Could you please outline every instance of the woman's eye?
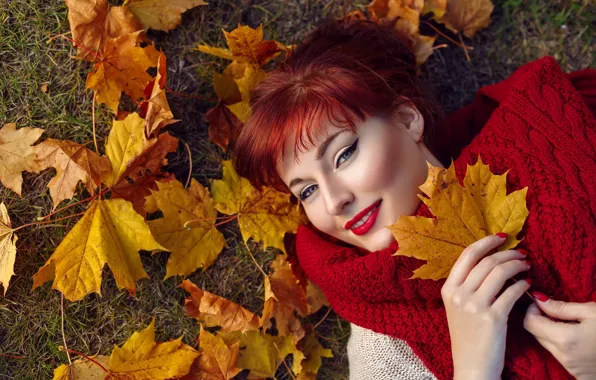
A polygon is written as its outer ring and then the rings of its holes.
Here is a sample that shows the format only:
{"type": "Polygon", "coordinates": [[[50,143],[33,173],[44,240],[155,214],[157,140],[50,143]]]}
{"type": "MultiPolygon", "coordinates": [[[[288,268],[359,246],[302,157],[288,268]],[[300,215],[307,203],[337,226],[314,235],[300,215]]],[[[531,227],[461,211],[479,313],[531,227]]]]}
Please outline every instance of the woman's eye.
{"type": "Polygon", "coordinates": [[[357,138],[356,141],[341,154],[336,163],[336,168],[338,168],[344,161],[348,159],[355,150],[357,146],[358,140],[357,138]]]}
{"type": "Polygon", "coordinates": [[[312,194],[312,191],[309,191],[309,190],[314,188],[315,185],[311,185],[304,189],[299,195],[299,197],[300,201],[304,201],[307,198],[312,194]]]}

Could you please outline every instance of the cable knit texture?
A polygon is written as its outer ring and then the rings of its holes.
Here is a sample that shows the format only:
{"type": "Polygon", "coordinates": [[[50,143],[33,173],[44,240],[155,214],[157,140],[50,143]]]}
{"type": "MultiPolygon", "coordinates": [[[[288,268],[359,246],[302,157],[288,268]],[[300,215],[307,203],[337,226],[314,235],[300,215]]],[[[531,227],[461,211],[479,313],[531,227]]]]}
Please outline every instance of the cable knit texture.
{"type": "MultiPolygon", "coordinates": [[[[593,105],[596,82],[596,70],[586,70],[566,76],[552,57],[546,57],[522,67],[506,80],[480,90],[475,102],[447,118],[449,150],[445,150],[445,157],[457,157],[454,162],[458,178],[462,181],[468,164],[475,165],[479,153],[495,174],[507,173],[508,193],[528,186],[527,205],[530,212],[521,235],[524,239],[518,247],[528,249],[532,265],[533,288],[561,300],[578,302],[595,301],[596,228],[596,122],[587,104],[593,105]],[[583,98],[570,80],[581,84],[589,94],[583,98]]],[[[359,326],[406,341],[427,367],[439,379],[453,378],[453,368],[448,327],[440,292],[444,281],[410,280],[413,270],[425,263],[417,259],[391,255],[399,248],[395,240],[387,249],[371,252],[348,245],[320,232],[311,226],[301,226],[297,234],[296,247],[299,261],[309,277],[322,288],[336,312],[345,319],[359,326]]],[[[528,297],[522,297],[510,315],[503,378],[520,379],[566,379],[571,377],[565,370],[523,327],[522,321],[529,302],[528,297]]],[[[431,217],[428,209],[422,202],[415,215],[431,217]]]]}

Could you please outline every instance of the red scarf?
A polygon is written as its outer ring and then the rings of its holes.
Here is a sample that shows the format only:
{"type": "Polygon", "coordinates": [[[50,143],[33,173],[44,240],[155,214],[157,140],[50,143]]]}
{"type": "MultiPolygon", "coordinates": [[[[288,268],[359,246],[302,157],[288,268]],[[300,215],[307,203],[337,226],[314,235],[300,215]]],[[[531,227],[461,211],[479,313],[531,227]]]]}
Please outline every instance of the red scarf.
{"type": "MultiPolygon", "coordinates": [[[[443,124],[450,151],[438,152],[443,160],[450,155],[458,157],[454,162],[458,178],[463,182],[466,166],[475,164],[479,153],[493,173],[502,174],[507,171],[508,193],[528,186],[527,205],[530,212],[521,236],[526,237],[518,247],[528,249],[532,267],[529,274],[533,280],[532,289],[541,291],[560,300],[580,302],[596,301],[596,122],[590,108],[596,110],[596,70],[587,70],[567,75],[563,74],[554,59],[547,57],[521,67],[507,80],[480,90],[474,103],[450,115],[443,124]]],[[[439,379],[453,379],[453,368],[448,327],[440,292],[444,281],[410,280],[413,270],[425,263],[417,259],[391,255],[399,248],[395,241],[385,250],[371,252],[344,244],[318,231],[313,226],[301,226],[297,232],[296,249],[299,261],[306,273],[325,293],[335,311],[346,320],[371,330],[405,340],[424,363],[439,379]]],[[[504,378],[523,379],[566,379],[571,377],[559,363],[523,328],[522,321],[530,301],[525,295],[517,304],[509,318],[504,378]]],[[[416,214],[428,217],[432,216],[422,203],[416,214]]]]}

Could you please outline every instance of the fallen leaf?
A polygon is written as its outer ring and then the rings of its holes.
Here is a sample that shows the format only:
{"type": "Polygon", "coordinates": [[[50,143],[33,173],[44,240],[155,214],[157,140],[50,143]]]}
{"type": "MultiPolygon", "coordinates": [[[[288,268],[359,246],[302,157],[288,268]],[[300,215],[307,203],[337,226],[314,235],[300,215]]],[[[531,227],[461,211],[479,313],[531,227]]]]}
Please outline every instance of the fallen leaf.
{"type": "Polygon", "coordinates": [[[145,123],[145,136],[148,138],[158,135],[160,130],[168,125],[178,122],[179,120],[173,119],[173,113],[172,113],[164,91],[167,77],[166,64],[166,56],[161,51],[157,66],[157,74],[153,82],[149,82],[144,91],[146,100],[142,102],[140,107],[144,115],[145,123]]]}
{"type": "Polygon", "coordinates": [[[320,344],[315,335],[314,330],[303,340],[299,346],[299,349],[305,354],[305,359],[301,362],[303,373],[317,374],[322,364],[322,357],[330,358],[333,357],[332,351],[330,349],[326,349],[320,344]]]}
{"type": "Polygon", "coordinates": [[[225,151],[226,151],[230,140],[234,140],[238,135],[243,124],[225,104],[220,101],[216,107],[210,109],[204,116],[209,125],[208,132],[211,140],[225,151]]]}
{"type": "Polygon", "coordinates": [[[305,332],[300,321],[294,316],[294,308],[291,304],[287,303],[282,299],[277,298],[271,289],[271,283],[269,277],[266,277],[264,281],[265,295],[265,301],[260,321],[260,325],[266,330],[272,327],[271,318],[275,319],[275,325],[279,336],[287,336],[292,335],[297,342],[304,337],[305,332]]]}
{"type": "Polygon", "coordinates": [[[437,37],[435,36],[430,36],[418,35],[413,38],[413,42],[412,49],[416,58],[417,65],[422,65],[430,56],[434,52],[433,47],[435,41],[437,37]]]}
{"type": "Polygon", "coordinates": [[[69,10],[68,17],[73,39],[77,48],[77,57],[89,61],[95,61],[102,58],[106,43],[109,38],[116,38],[144,29],[134,14],[124,7],[110,7],[107,0],[64,0],[69,10]]]}
{"type": "Polygon", "coordinates": [[[101,276],[103,267],[107,263],[113,273],[119,289],[126,288],[132,296],[136,294],[136,280],[149,277],[143,268],[138,250],[166,250],[155,241],[142,217],[134,211],[130,202],[121,199],[95,200],[83,216],[62,241],[43,267],[34,275],[33,290],[48,281],[53,280],[52,287],[60,291],[69,301],[76,301],[93,292],[100,294],[101,276]]]}
{"type": "Polygon", "coordinates": [[[142,215],[146,214],[144,207],[145,197],[151,194],[150,189],[157,190],[156,180],[171,180],[170,174],[161,172],[161,168],[169,163],[165,157],[167,153],[175,151],[178,146],[178,140],[167,133],[162,133],[157,138],[145,139],[144,120],[136,113],[131,113],[122,121],[114,120],[106,145],[106,154],[111,164],[112,171],[102,176],[102,182],[112,189],[112,197],[125,199],[131,201],[135,209],[142,215]]]}
{"type": "Polygon", "coordinates": [[[135,101],[143,97],[145,87],[152,78],[146,71],[149,67],[156,67],[159,54],[152,44],[144,47],[138,46],[142,30],[115,38],[107,38],[104,53],[94,66],[86,81],[86,89],[93,89],[96,93],[96,102],[106,104],[116,115],[118,107],[122,91],[126,93],[135,101]]]}
{"type": "Polygon", "coordinates": [[[108,362],[109,375],[105,379],[156,380],[178,378],[188,374],[193,361],[201,354],[182,342],[182,337],[168,342],[155,343],[155,323],[153,319],[151,324],[145,329],[132,335],[122,347],[115,346],[108,362]]]}
{"type": "Polygon", "coordinates": [[[238,331],[243,332],[251,330],[255,330],[259,328],[259,318],[253,313],[239,305],[233,302],[209,292],[204,291],[199,288],[189,280],[183,280],[180,286],[191,295],[185,299],[185,306],[188,315],[196,319],[207,327],[211,327],[220,326],[222,332],[238,331]]]}
{"type": "Polygon", "coordinates": [[[480,30],[486,28],[490,23],[490,17],[494,7],[491,0],[450,0],[447,4],[447,9],[443,16],[436,21],[438,21],[445,24],[446,27],[455,33],[461,30],[466,37],[471,38],[480,30]]]}
{"type": "Polygon", "coordinates": [[[157,30],[169,31],[179,26],[182,20],[181,14],[190,9],[202,5],[208,5],[202,0],[126,0],[124,6],[136,15],[145,28],[149,28],[157,30]]]}
{"type": "Polygon", "coordinates": [[[8,288],[10,279],[14,274],[14,267],[16,255],[16,242],[18,238],[14,231],[4,201],[0,205],[0,283],[3,287],[5,296],[8,288]]]}
{"type": "Polygon", "coordinates": [[[268,279],[271,285],[271,290],[277,299],[284,303],[291,305],[302,317],[307,316],[308,308],[306,301],[305,289],[301,287],[297,279],[292,272],[290,265],[286,259],[286,255],[277,255],[271,266],[272,272],[269,274],[268,279]]]}
{"type": "Polygon", "coordinates": [[[232,161],[223,161],[223,180],[213,180],[211,187],[211,194],[216,203],[216,209],[224,214],[231,215],[237,214],[241,232],[245,243],[251,238],[257,241],[263,241],[264,245],[278,248],[285,252],[283,241],[285,232],[296,233],[299,224],[306,223],[307,219],[300,207],[290,202],[290,195],[265,186],[262,191],[257,191],[248,180],[239,176],[233,167],[232,161]]]}
{"type": "Polygon", "coordinates": [[[159,209],[163,212],[164,218],[149,221],[148,224],[155,239],[171,252],[166,268],[166,278],[176,275],[185,276],[202,267],[204,271],[212,265],[217,258],[223,247],[227,245],[223,234],[217,230],[215,226],[217,211],[207,189],[192,178],[191,186],[187,191],[179,181],[157,182],[158,191],[152,191],[152,196],[155,200],[159,209]],[[184,225],[189,222],[188,226],[184,225]]]}
{"type": "Polygon", "coordinates": [[[49,83],[43,83],[41,87],[40,86],[40,90],[43,92],[41,93],[47,93],[48,89],[48,87],[49,83]]]}
{"type": "Polygon", "coordinates": [[[22,180],[22,171],[38,172],[39,168],[35,160],[35,148],[31,146],[39,139],[44,130],[39,128],[25,127],[16,130],[16,124],[8,123],[3,126],[0,130],[0,180],[4,186],[21,196],[22,180]]]}
{"type": "Polygon", "coordinates": [[[242,369],[237,367],[239,352],[239,342],[235,343],[228,346],[221,337],[213,335],[207,331],[201,326],[199,341],[199,347],[201,355],[193,364],[190,373],[180,380],[229,380],[235,377],[242,369]]]}
{"type": "Polygon", "coordinates": [[[497,177],[491,173],[488,167],[479,159],[475,166],[469,167],[464,180],[465,187],[461,186],[456,176],[453,164],[447,169],[435,167],[429,164],[429,174],[427,180],[420,188],[428,197],[418,196],[428,206],[436,219],[414,216],[402,216],[396,223],[389,227],[399,244],[399,249],[395,254],[427,260],[426,264],[416,270],[412,278],[432,279],[436,280],[447,277],[453,265],[463,250],[472,243],[486,236],[502,231],[507,233],[509,237],[499,248],[499,250],[511,249],[521,242],[515,238],[521,230],[528,215],[525,199],[527,188],[506,195],[506,174],[497,177]]]}
{"type": "Polygon", "coordinates": [[[95,193],[96,188],[100,185],[100,178],[103,173],[109,172],[111,168],[109,160],[105,157],[101,157],[88,149],[83,145],[67,140],[61,140],[49,139],[36,146],[36,154],[35,159],[39,166],[39,170],[44,170],[51,167],[56,168],[56,174],[48,184],[53,202],[53,209],[64,199],[71,199],[75,192],[78,182],[82,181],[91,195],[95,193]]]}
{"type": "Polygon", "coordinates": [[[422,14],[433,13],[433,19],[441,19],[445,13],[447,9],[447,0],[425,0],[423,9],[422,14]]]}
{"type": "MultiPolygon", "coordinates": [[[[86,359],[80,359],[72,362],[72,364],[63,364],[56,368],[55,367],[53,380],[105,380],[106,374],[103,369],[96,364],[86,359]]],[[[99,355],[97,356],[92,356],[90,357],[105,368],[108,366],[109,356],[99,355]]]]}

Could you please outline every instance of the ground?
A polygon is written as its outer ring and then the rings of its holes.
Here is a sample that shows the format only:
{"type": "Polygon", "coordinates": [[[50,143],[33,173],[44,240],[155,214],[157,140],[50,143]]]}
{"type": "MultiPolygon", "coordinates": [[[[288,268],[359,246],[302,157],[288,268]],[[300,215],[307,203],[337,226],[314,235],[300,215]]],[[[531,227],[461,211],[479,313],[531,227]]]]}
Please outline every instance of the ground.
{"type": "MultiPolygon", "coordinates": [[[[255,27],[262,23],[266,37],[287,43],[296,43],[323,18],[341,15],[352,9],[364,9],[366,1],[274,0],[210,0],[208,6],[194,9],[184,14],[182,25],[170,33],[150,32],[158,47],[165,51],[168,61],[168,87],[187,96],[167,94],[175,117],[182,120],[170,130],[191,147],[193,168],[192,176],[206,186],[212,178],[221,178],[220,160],[227,157],[218,147],[209,142],[203,115],[213,104],[212,72],[223,69],[223,62],[194,50],[197,43],[224,46],[222,28],[229,31],[239,23],[255,27]]],[[[75,53],[68,40],[52,37],[69,31],[66,7],[61,0],[0,0],[0,125],[9,122],[46,129],[45,137],[91,142],[91,92],[83,89],[89,64],[70,58],[75,53]],[[48,92],[40,91],[45,83],[48,92]]],[[[536,0],[531,2],[519,0],[495,1],[491,25],[467,43],[474,47],[468,63],[461,48],[452,45],[437,50],[421,69],[424,79],[447,113],[471,101],[479,87],[502,80],[522,64],[546,55],[554,56],[566,72],[595,66],[596,5],[592,1],[536,0]]],[[[68,359],[58,348],[63,343],[61,329],[60,294],[47,285],[31,293],[32,275],[42,266],[74,222],[67,222],[20,230],[14,276],[5,297],[0,296],[0,379],[51,379],[53,369],[68,359]]],[[[183,304],[185,292],[178,287],[182,279],[176,277],[163,281],[167,253],[142,254],[143,265],[152,279],[139,281],[137,298],[118,290],[109,271],[104,271],[101,297],[94,294],[77,303],[65,302],[65,333],[68,347],[89,354],[109,354],[114,344],[122,344],[134,331],[146,327],[155,316],[157,337],[161,341],[182,336],[185,342],[192,345],[199,329],[194,320],[185,316],[183,304]]],[[[247,254],[236,225],[228,224],[224,230],[229,247],[209,270],[196,272],[188,278],[204,289],[235,301],[254,311],[261,310],[263,296],[262,277],[247,254]]],[[[24,174],[23,198],[0,186],[0,199],[7,204],[14,226],[21,226],[51,212],[52,203],[46,186],[53,173],[50,169],[42,175],[24,174]]],[[[348,370],[345,349],[350,326],[332,312],[317,329],[323,345],[333,350],[334,358],[325,360],[319,379],[346,379],[348,370]]],[[[190,167],[187,154],[183,147],[171,157],[170,169],[180,178],[186,178],[190,167]]],[[[267,266],[276,252],[249,243],[260,264],[267,266]]],[[[105,136],[110,125],[109,111],[102,107],[98,111],[99,136],[105,136]]],[[[315,323],[325,315],[323,310],[310,318],[315,323]]],[[[277,379],[290,378],[282,366],[277,379]]],[[[84,211],[75,207],[64,214],[84,211]]],[[[440,37],[436,44],[449,43],[440,37]]]]}

